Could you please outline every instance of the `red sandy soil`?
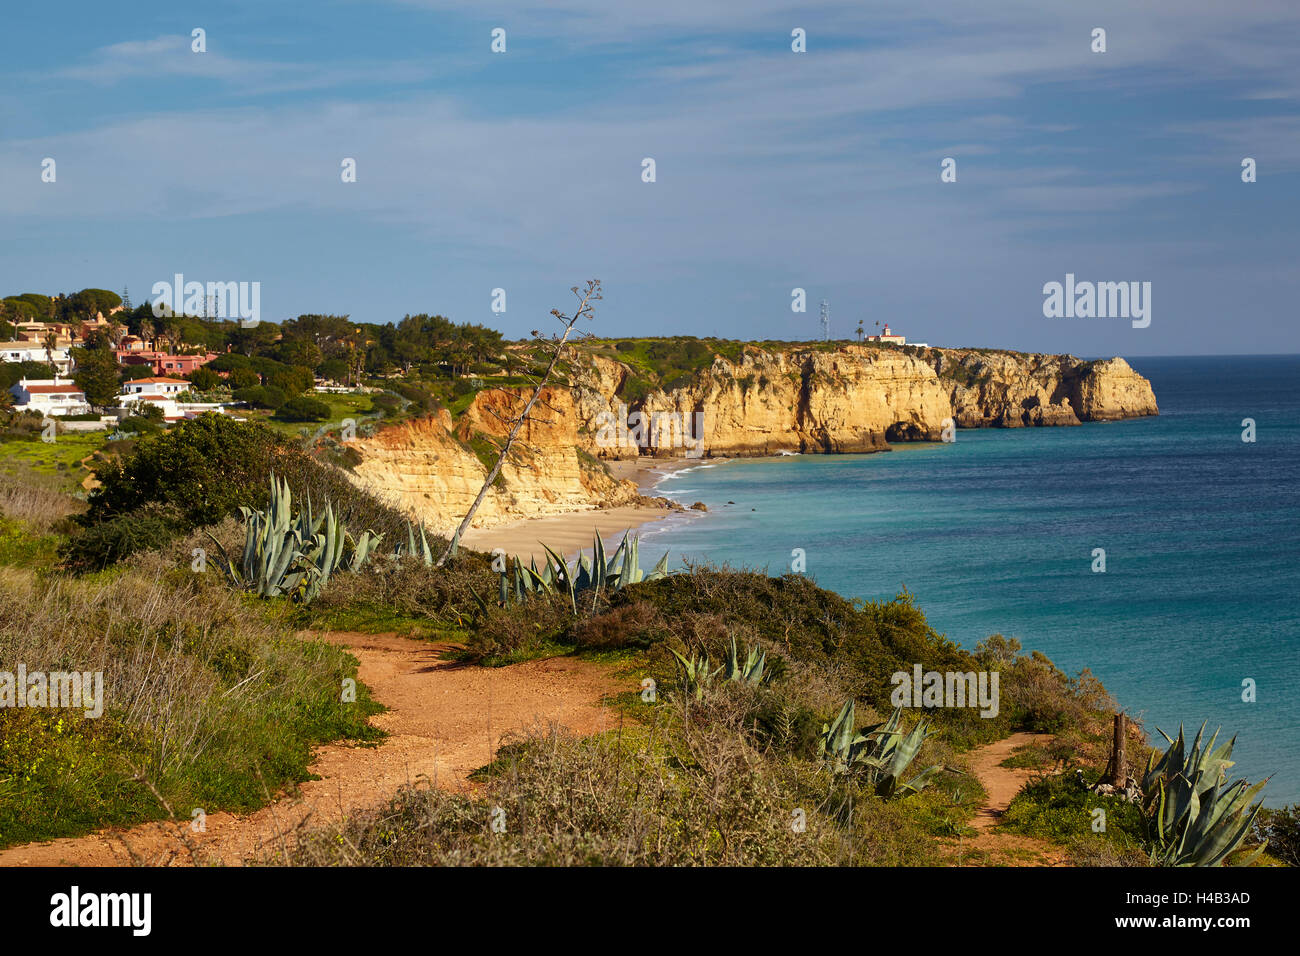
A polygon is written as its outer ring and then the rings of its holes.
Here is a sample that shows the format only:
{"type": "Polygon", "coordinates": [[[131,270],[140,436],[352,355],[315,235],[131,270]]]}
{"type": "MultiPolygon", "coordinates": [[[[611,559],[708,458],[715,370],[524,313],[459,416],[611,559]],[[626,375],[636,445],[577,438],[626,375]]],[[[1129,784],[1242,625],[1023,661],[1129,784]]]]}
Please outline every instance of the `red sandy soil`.
{"type": "Polygon", "coordinates": [[[977,832],[973,838],[959,840],[950,846],[951,862],[957,865],[991,865],[1050,866],[1062,865],[1064,856],[1060,849],[1041,840],[997,830],[1001,817],[1016,795],[1033,774],[1033,770],[1008,768],[1000,765],[1016,750],[1034,743],[1048,743],[1053,735],[1021,732],[974,750],[967,756],[971,771],[977,778],[988,795],[970,823],[977,832]]]}
{"type": "Polygon", "coordinates": [[[423,778],[447,790],[468,789],[468,774],[490,762],[502,737],[526,727],[553,722],[584,735],[615,727],[618,715],[602,706],[603,696],[628,689],[600,665],[562,657],[498,668],[463,666],[443,658],[449,647],[391,635],[336,633],[312,635],[348,648],[360,661],[359,677],[389,710],[372,718],[374,724],[390,734],[379,746],[335,744],[319,747],[311,771],[321,779],[305,782],[294,792],[251,814],[208,813],[205,833],[192,833],[188,819],[0,849],[0,866],[109,866],[139,863],[156,865],[235,864],[276,854],[286,835],[299,826],[338,820],[348,812],[382,803],[403,785],[423,778]]]}

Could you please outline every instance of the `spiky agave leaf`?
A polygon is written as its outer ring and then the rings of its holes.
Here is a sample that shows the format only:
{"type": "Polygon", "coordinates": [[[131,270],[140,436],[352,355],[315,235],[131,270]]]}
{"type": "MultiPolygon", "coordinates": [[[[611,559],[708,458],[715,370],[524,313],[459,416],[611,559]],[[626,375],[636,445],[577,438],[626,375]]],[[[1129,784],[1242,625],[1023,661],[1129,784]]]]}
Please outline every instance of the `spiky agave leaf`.
{"type": "Polygon", "coordinates": [[[573,577],[570,573],[563,559],[554,551],[550,547],[542,544],[549,557],[549,560],[554,560],[556,567],[553,579],[558,587],[563,586],[564,592],[569,596],[572,612],[577,614],[576,592],[573,577]]]}
{"type": "Polygon", "coordinates": [[[625,532],[624,538],[609,558],[606,565],[606,573],[607,579],[612,580],[618,577],[622,567],[624,553],[627,547],[627,536],[625,532]]]}
{"type": "Polygon", "coordinates": [[[740,663],[738,648],[734,635],[730,635],[729,655],[726,662],[726,680],[744,683],[756,686],[764,681],[764,671],[766,654],[757,647],[747,649],[744,665],[740,663]]]}
{"type": "Polygon", "coordinates": [[[668,575],[667,564],[670,552],[666,551],[662,558],[646,576],[644,580],[650,581],[659,579],[668,575]]]}
{"type": "Polygon", "coordinates": [[[524,569],[524,573],[525,579],[529,582],[531,590],[537,593],[553,593],[557,590],[549,577],[545,577],[537,572],[535,569],[524,569]]]}
{"type": "Polygon", "coordinates": [[[694,695],[697,700],[702,699],[707,688],[711,684],[713,679],[722,668],[710,671],[710,663],[707,654],[699,658],[692,657],[688,659],[674,649],[669,648],[676,660],[683,677],[683,682],[688,693],[694,695]]]}
{"type": "MultiPolygon", "coordinates": [[[[1162,756],[1149,758],[1143,781],[1149,848],[1152,861],[1164,866],[1219,866],[1240,847],[1252,828],[1261,804],[1251,804],[1268,780],[1251,787],[1243,780],[1222,786],[1236,737],[1217,747],[1218,731],[1202,746],[1205,723],[1188,747],[1181,725],[1177,740],[1160,731],[1170,746],[1162,756]]],[[[1249,865],[1263,850],[1262,845],[1242,864],[1249,865]]]]}
{"type": "Polygon", "coordinates": [[[513,582],[515,600],[517,604],[523,604],[528,596],[532,591],[532,586],[525,576],[521,559],[516,555],[514,567],[513,582]]]}
{"type": "Polygon", "coordinates": [[[940,766],[931,766],[906,783],[902,783],[902,775],[918,754],[924,741],[929,734],[926,722],[921,720],[905,735],[898,729],[901,724],[901,708],[896,708],[891,718],[892,728],[878,737],[879,745],[877,751],[866,760],[874,779],[877,794],[885,798],[919,791],[933,774],[941,770],[940,766]]]}
{"type": "MultiPolygon", "coordinates": [[[[432,567],[434,563],[434,557],[426,533],[423,523],[421,521],[420,528],[420,553],[423,564],[427,567],[432,567]]],[[[452,556],[455,556],[457,542],[453,541],[452,556]]]]}
{"type": "Polygon", "coordinates": [[[607,570],[604,543],[597,529],[594,534],[592,565],[592,586],[599,597],[599,592],[605,585],[607,570]]]}
{"type": "Polygon", "coordinates": [[[850,769],[856,758],[858,748],[865,738],[854,731],[855,715],[855,702],[851,697],[844,704],[830,725],[823,724],[818,747],[819,758],[830,767],[833,773],[845,773],[850,769]]]}
{"type": "Polygon", "coordinates": [[[211,539],[218,549],[219,554],[214,555],[214,561],[220,570],[235,587],[242,588],[244,584],[241,568],[234,563],[219,540],[204,528],[204,532],[211,539]]]}
{"type": "Polygon", "coordinates": [[[487,602],[480,596],[472,584],[467,586],[477,605],[481,613],[486,614],[488,609],[487,602]]]}

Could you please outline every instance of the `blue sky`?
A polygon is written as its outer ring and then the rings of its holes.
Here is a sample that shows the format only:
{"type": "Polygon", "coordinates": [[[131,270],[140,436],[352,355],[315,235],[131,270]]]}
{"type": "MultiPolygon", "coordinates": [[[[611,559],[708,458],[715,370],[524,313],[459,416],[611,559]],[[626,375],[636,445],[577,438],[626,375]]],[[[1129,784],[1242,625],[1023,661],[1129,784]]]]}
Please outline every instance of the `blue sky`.
{"type": "Polygon", "coordinates": [[[136,302],[178,271],[190,279],[260,281],[263,319],[330,311],[380,323],[423,311],[494,325],[513,337],[550,326],[549,309],[569,306],[568,286],[599,276],[606,294],[592,332],[795,339],[817,336],[817,300],[828,299],[836,335],[886,320],[913,340],[1093,355],[1300,352],[1296,247],[1300,224],[1300,6],[1271,0],[1232,5],[1202,0],[1095,0],[1086,5],[1014,0],[833,0],[805,5],[759,0],[526,0],[489,4],[462,0],[134,3],[76,2],[10,5],[0,46],[0,293],[129,287],[136,302]],[[1152,325],[1138,330],[1122,319],[1045,319],[1042,287],[1070,272],[1082,280],[1152,282],[1152,325]],[[809,312],[791,313],[791,288],[807,289],[809,312]],[[942,158],[957,159],[957,183],[939,182],[942,158]],[[357,183],[340,182],[342,158],[356,158],[357,183]],[[492,28],[506,29],[507,53],[490,52],[492,28]],[[1241,159],[1257,160],[1258,182],[1241,182],[1241,159]],[[42,158],[57,160],[57,182],[41,183],[42,158]],[[790,51],[793,28],[807,30],[807,53],[790,51]],[[193,28],[206,30],[207,53],[190,52],[193,28]],[[1106,29],[1107,52],[1090,51],[1093,27],[1106,29]],[[656,159],[657,182],[641,182],[642,158],[656,159]],[[495,287],[507,291],[507,313],[490,312],[495,287]]]}

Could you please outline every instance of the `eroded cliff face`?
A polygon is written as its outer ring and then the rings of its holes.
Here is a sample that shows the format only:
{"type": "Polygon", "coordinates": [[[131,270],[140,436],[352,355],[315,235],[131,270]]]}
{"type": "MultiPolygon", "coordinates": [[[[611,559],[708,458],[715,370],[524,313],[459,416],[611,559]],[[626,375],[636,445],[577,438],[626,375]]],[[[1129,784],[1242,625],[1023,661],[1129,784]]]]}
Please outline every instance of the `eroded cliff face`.
{"type": "Polygon", "coordinates": [[[748,348],[737,363],[719,357],[687,386],[652,393],[629,409],[618,396],[628,370],[616,362],[597,357],[579,382],[577,406],[586,423],[585,447],[591,454],[608,458],[662,455],[762,456],[782,452],[841,453],[883,450],[896,441],[939,440],[949,419],[959,427],[1006,427],[1065,425],[1159,414],[1149,383],[1120,358],[1088,363],[1073,357],[964,349],[896,349],[849,345],[830,351],[801,348],[777,353],[748,348]],[[612,420],[628,426],[612,433],[606,424],[612,420]]]}
{"type": "MultiPolygon", "coordinates": [[[[843,453],[879,451],[898,441],[940,440],[946,427],[1009,427],[1067,425],[1159,414],[1150,384],[1121,358],[1088,362],[1070,356],[967,349],[904,349],[847,344],[832,351],[806,347],[772,352],[749,346],[735,363],[720,356],[686,384],[628,403],[620,396],[632,375],[627,365],[601,355],[584,357],[574,388],[547,388],[536,419],[525,425],[519,444],[477,514],[475,526],[489,526],[517,519],[641,502],[634,482],[613,480],[595,458],[765,456],[782,452],[843,453]]],[[[519,388],[482,390],[456,423],[447,412],[387,428],[352,443],[362,458],[354,473],[358,482],[439,531],[450,532],[468,510],[496,456],[488,437],[502,441],[528,394],[519,388]]]]}
{"type": "Polygon", "coordinates": [[[582,382],[578,404],[586,420],[586,448],[594,455],[609,458],[637,457],[639,451],[661,455],[763,456],[784,452],[850,453],[883,450],[890,440],[939,440],[943,421],[952,415],[948,395],[933,368],[913,356],[893,351],[850,346],[835,352],[808,350],[784,352],[747,351],[735,365],[721,356],[688,386],[652,393],[630,413],[611,385],[622,382],[603,359],[582,382]],[[630,415],[625,435],[616,429],[611,443],[608,421],[623,422],[630,415]]]}
{"type": "Polygon", "coordinates": [[[972,349],[930,349],[925,352],[928,361],[949,385],[954,417],[960,427],[1011,427],[1049,425],[1076,425],[1084,421],[1105,421],[1159,414],[1149,381],[1136,373],[1122,358],[1088,362],[1068,355],[1048,355],[972,349]]]}
{"type": "MultiPolygon", "coordinates": [[[[497,454],[484,435],[502,442],[510,427],[505,420],[517,415],[527,397],[512,388],[481,391],[468,409],[455,424],[445,409],[435,415],[395,425],[349,443],[362,457],[353,472],[356,482],[437,532],[450,534],[461,521],[476,497],[497,454]]],[[[526,423],[499,477],[475,515],[474,527],[487,527],[527,517],[568,513],[635,502],[639,499],[635,482],[614,480],[598,465],[577,454],[580,419],[568,389],[547,389],[535,419],[526,423]]]]}

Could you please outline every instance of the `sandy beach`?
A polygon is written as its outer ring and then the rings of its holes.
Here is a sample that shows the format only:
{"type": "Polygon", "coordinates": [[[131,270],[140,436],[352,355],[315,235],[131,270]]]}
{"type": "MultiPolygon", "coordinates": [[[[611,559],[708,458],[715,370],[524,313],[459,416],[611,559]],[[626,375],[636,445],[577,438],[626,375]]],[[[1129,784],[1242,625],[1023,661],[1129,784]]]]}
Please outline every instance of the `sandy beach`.
{"type": "MultiPolygon", "coordinates": [[[[462,544],[470,549],[488,552],[501,547],[507,554],[520,556],[527,560],[535,557],[540,564],[545,561],[544,544],[569,558],[592,545],[595,532],[599,532],[611,550],[616,547],[625,532],[668,517],[676,512],[659,507],[626,506],[525,519],[489,528],[472,529],[462,537],[462,544]]],[[[698,464],[700,459],[639,459],[606,462],[614,478],[635,480],[642,495],[655,496],[654,484],[667,474],[698,464]]]]}
{"type": "Polygon", "coordinates": [[[655,496],[654,485],[665,475],[700,464],[704,459],[673,458],[669,459],[642,457],[635,459],[606,461],[610,474],[617,479],[635,480],[641,493],[648,496],[655,496]]]}
{"type": "Polygon", "coordinates": [[[526,561],[534,557],[541,565],[547,559],[542,543],[569,558],[581,551],[590,547],[598,530],[610,551],[614,549],[626,531],[663,519],[674,512],[665,509],[628,506],[528,519],[492,528],[473,529],[463,536],[462,543],[466,548],[488,552],[500,547],[508,554],[522,557],[526,561]]]}

